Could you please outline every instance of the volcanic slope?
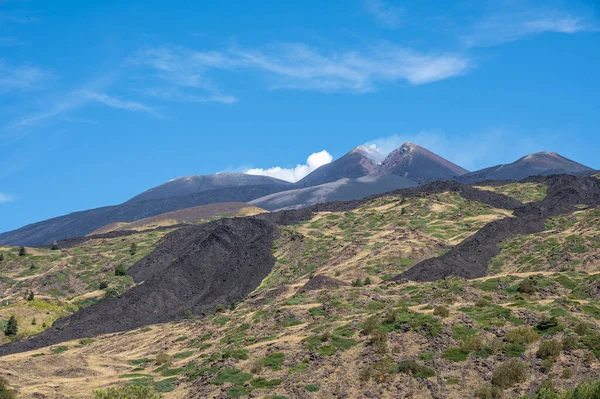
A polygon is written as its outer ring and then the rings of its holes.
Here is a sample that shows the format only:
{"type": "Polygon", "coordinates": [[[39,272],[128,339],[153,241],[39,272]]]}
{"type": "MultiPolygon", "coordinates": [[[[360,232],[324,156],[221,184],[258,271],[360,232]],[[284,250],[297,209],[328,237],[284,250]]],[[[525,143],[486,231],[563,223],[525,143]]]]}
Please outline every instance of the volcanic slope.
{"type": "MultiPolygon", "coordinates": [[[[455,183],[438,183],[349,203],[323,204],[307,209],[259,215],[251,220],[281,225],[268,252],[276,263],[256,290],[236,306],[220,308],[217,314],[125,332],[66,342],[48,348],[2,357],[0,370],[25,398],[39,393],[51,398],[89,395],[93,389],[130,384],[152,386],[166,398],[283,397],[293,398],[330,397],[391,397],[452,398],[475,397],[488,392],[514,398],[537,390],[550,377],[556,389],[564,390],[600,375],[597,286],[597,268],[577,263],[565,271],[489,276],[469,281],[453,278],[432,282],[389,281],[390,277],[452,248],[462,239],[471,240],[482,227],[506,218],[517,219],[527,212],[560,213],[566,216],[582,211],[571,204],[594,202],[595,182],[580,178],[548,181],[548,198],[525,207],[514,199],[455,183]]],[[[130,270],[134,274],[145,270],[168,275],[157,248],[156,258],[151,255],[130,270]]],[[[234,219],[206,224],[211,227],[238,221],[234,219]]],[[[177,230],[162,241],[175,243],[177,230]]],[[[598,223],[592,216],[586,223],[598,223]]]]}
{"type": "Polygon", "coordinates": [[[256,214],[266,212],[263,209],[251,206],[246,203],[240,202],[223,202],[221,203],[211,204],[174,211],[129,223],[112,223],[89,234],[94,235],[106,233],[113,231],[136,230],[146,230],[163,226],[170,226],[180,224],[189,224],[205,222],[218,218],[224,217],[245,216],[251,216],[256,214]]]}

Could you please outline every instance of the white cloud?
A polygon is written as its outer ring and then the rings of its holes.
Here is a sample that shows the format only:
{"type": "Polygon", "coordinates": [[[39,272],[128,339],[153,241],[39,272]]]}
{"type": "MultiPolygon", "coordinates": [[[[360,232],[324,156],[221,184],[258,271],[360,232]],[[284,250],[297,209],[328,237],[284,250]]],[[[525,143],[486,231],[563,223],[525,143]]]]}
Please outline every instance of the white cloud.
{"type": "Polygon", "coordinates": [[[364,0],[364,5],[366,10],[378,25],[388,28],[396,28],[400,26],[402,22],[402,17],[405,12],[403,8],[393,6],[381,0],[364,0]]]}
{"type": "Polygon", "coordinates": [[[204,90],[210,93],[217,91],[208,76],[209,72],[215,70],[251,70],[262,72],[269,81],[272,89],[290,89],[313,90],[329,92],[342,91],[361,93],[377,90],[386,83],[403,81],[415,85],[428,83],[464,74],[470,67],[470,60],[463,55],[448,53],[424,53],[386,43],[357,50],[337,50],[327,51],[299,43],[277,43],[259,48],[232,47],[222,51],[199,51],[181,47],[168,47],[146,50],[138,54],[130,60],[132,64],[153,69],[158,77],[176,86],[204,90]]]}
{"type": "Polygon", "coordinates": [[[330,163],[333,158],[326,150],[311,154],[308,158],[306,164],[298,165],[294,168],[283,168],[279,166],[265,169],[256,168],[247,170],[245,173],[253,175],[264,175],[292,182],[296,182],[298,181],[316,169],[323,165],[330,163]]]}
{"type": "Polygon", "coordinates": [[[36,66],[26,64],[18,65],[9,65],[0,59],[0,93],[17,90],[24,91],[38,88],[48,80],[53,79],[53,74],[36,66]]]}
{"type": "Polygon", "coordinates": [[[14,201],[15,198],[7,194],[0,192],[0,204],[9,202],[14,201]]]}
{"type": "Polygon", "coordinates": [[[462,39],[468,46],[477,47],[494,46],[522,39],[533,35],[553,32],[554,33],[573,34],[585,31],[597,30],[596,24],[588,17],[576,16],[557,10],[538,9],[525,11],[501,13],[483,18],[471,28],[471,32],[462,39]]]}

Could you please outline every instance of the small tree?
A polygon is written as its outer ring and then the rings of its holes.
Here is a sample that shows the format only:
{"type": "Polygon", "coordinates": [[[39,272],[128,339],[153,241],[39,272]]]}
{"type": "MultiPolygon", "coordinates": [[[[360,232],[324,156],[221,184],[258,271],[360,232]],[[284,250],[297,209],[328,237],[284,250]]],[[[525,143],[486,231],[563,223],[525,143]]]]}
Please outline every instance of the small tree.
{"type": "Polygon", "coordinates": [[[100,290],[104,290],[104,289],[108,288],[108,283],[107,281],[103,281],[99,283],[99,288],[100,290]]]}
{"type": "Polygon", "coordinates": [[[6,326],[5,331],[5,335],[8,336],[15,336],[18,332],[18,323],[14,315],[11,315],[6,326]]]}
{"type": "Polygon", "coordinates": [[[35,299],[35,295],[33,291],[30,291],[28,296],[27,297],[27,301],[33,301],[35,299]]]}
{"type": "Polygon", "coordinates": [[[130,249],[130,255],[135,255],[137,251],[137,245],[135,242],[131,244],[130,249]]]}
{"type": "Polygon", "coordinates": [[[0,262],[3,262],[4,260],[4,254],[2,253],[0,253],[0,262]]]}
{"type": "Polygon", "coordinates": [[[51,250],[58,250],[59,248],[58,244],[55,242],[54,242],[51,247],[51,250]]]}
{"type": "Polygon", "coordinates": [[[370,285],[372,283],[370,277],[366,277],[364,281],[364,285],[370,285]]]}
{"type": "Polygon", "coordinates": [[[21,256],[21,257],[26,255],[27,253],[26,248],[22,246],[19,249],[19,256],[21,256]]]}
{"type": "Polygon", "coordinates": [[[37,323],[37,321],[35,317],[33,317],[31,323],[32,325],[36,325],[37,323]]]}

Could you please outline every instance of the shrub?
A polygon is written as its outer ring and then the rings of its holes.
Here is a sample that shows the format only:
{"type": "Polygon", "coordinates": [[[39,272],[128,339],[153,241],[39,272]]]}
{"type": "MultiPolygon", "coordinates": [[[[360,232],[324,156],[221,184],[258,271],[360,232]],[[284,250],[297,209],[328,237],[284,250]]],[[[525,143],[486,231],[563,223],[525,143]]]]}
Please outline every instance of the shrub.
{"type": "Polygon", "coordinates": [[[6,336],[13,336],[17,335],[18,331],[18,323],[14,315],[11,315],[6,325],[4,332],[6,336]]]}
{"type": "Polygon", "coordinates": [[[481,350],[484,346],[483,340],[480,334],[475,334],[467,337],[462,343],[460,347],[462,352],[468,353],[481,350]]]}
{"type": "Polygon", "coordinates": [[[115,276],[125,276],[127,271],[124,265],[117,265],[119,266],[115,267],[114,272],[115,276]]]}
{"type": "Polygon", "coordinates": [[[372,283],[370,277],[366,277],[364,281],[364,285],[366,286],[367,285],[371,285],[372,283]]]}
{"type": "Polygon", "coordinates": [[[215,312],[217,313],[221,313],[225,311],[225,306],[222,304],[217,304],[215,308],[215,312]]]}
{"type": "Polygon", "coordinates": [[[356,280],[352,281],[352,286],[355,287],[361,287],[363,286],[363,282],[359,279],[357,278],[356,280]]]}
{"type": "Polygon", "coordinates": [[[588,332],[590,328],[589,324],[581,321],[579,321],[574,327],[574,332],[580,336],[586,335],[588,332]]]}
{"type": "Polygon", "coordinates": [[[262,361],[261,360],[257,360],[253,362],[251,367],[250,370],[252,374],[259,374],[262,372],[264,365],[262,361]]]}
{"type": "Polygon", "coordinates": [[[448,317],[450,313],[448,308],[442,305],[439,305],[435,307],[433,311],[433,315],[438,316],[443,318],[448,317]]]}
{"type": "Polygon", "coordinates": [[[482,399],[503,399],[503,392],[501,388],[497,386],[493,385],[489,383],[485,383],[475,391],[475,397],[482,399]]]}
{"type": "Polygon", "coordinates": [[[33,301],[35,299],[35,295],[33,291],[30,291],[29,294],[26,299],[28,301],[33,301]]]}
{"type": "Polygon", "coordinates": [[[579,342],[579,338],[577,334],[572,333],[564,336],[563,335],[562,342],[562,346],[563,350],[569,350],[576,349],[578,346],[579,342]]]}
{"type": "Polygon", "coordinates": [[[130,255],[135,255],[137,251],[137,245],[135,242],[131,244],[129,252],[130,252],[130,255]]]}
{"type": "Polygon", "coordinates": [[[170,363],[173,361],[173,357],[170,355],[166,353],[161,353],[159,354],[158,354],[155,361],[157,365],[161,365],[165,364],[170,363]]]}
{"type": "Polygon", "coordinates": [[[535,327],[535,330],[543,334],[551,334],[560,331],[564,329],[564,325],[555,317],[550,317],[544,316],[538,323],[535,327]]]}
{"type": "Polygon", "coordinates": [[[54,242],[51,247],[51,250],[58,250],[59,248],[58,244],[55,242],[54,242]]]}
{"type": "Polygon", "coordinates": [[[146,385],[129,385],[121,387],[93,391],[92,399],[160,399],[161,395],[155,391],[155,389],[146,385]]]}
{"type": "Polygon", "coordinates": [[[359,380],[365,382],[369,381],[373,375],[373,368],[369,366],[366,367],[360,370],[359,375],[359,380]]]}
{"type": "Polygon", "coordinates": [[[3,262],[4,260],[4,254],[2,253],[0,253],[0,262],[3,262]]]}
{"type": "Polygon", "coordinates": [[[19,249],[19,253],[18,255],[22,257],[27,255],[27,251],[25,247],[21,246],[19,249]]]}
{"type": "Polygon", "coordinates": [[[533,328],[529,326],[523,327],[518,327],[511,330],[506,333],[505,337],[507,341],[514,344],[518,344],[527,345],[533,343],[539,339],[539,334],[533,330],[533,328]]]}
{"type": "Polygon", "coordinates": [[[481,308],[486,307],[489,305],[489,301],[483,298],[480,298],[476,300],[475,305],[476,307],[480,307],[481,308]]]}
{"type": "Polygon", "coordinates": [[[536,292],[537,290],[537,284],[533,277],[529,277],[524,279],[519,283],[517,290],[519,293],[528,294],[532,294],[536,292]]]}
{"type": "Polygon", "coordinates": [[[417,378],[427,378],[431,377],[435,375],[435,371],[431,368],[428,367],[421,364],[415,360],[411,359],[401,361],[398,365],[398,372],[408,374],[413,376],[417,378]]]}
{"type": "Polygon", "coordinates": [[[108,288],[108,282],[104,281],[102,281],[101,283],[100,281],[98,288],[99,290],[103,290],[107,288],[108,288]]]}
{"type": "Polygon", "coordinates": [[[527,373],[527,366],[522,362],[516,359],[511,359],[497,367],[492,376],[492,384],[497,387],[502,388],[508,388],[514,385],[525,381],[527,373]]]}
{"type": "Polygon", "coordinates": [[[375,329],[371,334],[371,338],[370,343],[373,347],[376,353],[383,354],[387,352],[388,334],[385,330],[381,329],[375,329]]]}
{"type": "Polygon", "coordinates": [[[5,378],[0,376],[0,399],[16,399],[16,393],[14,390],[10,390],[8,387],[8,382],[5,378]]]}
{"type": "Polygon", "coordinates": [[[549,339],[551,340],[546,340],[542,341],[540,345],[536,354],[538,358],[545,359],[556,359],[560,354],[562,350],[562,343],[553,339],[549,339]]]}
{"type": "Polygon", "coordinates": [[[364,323],[362,331],[363,334],[369,335],[377,328],[378,324],[378,317],[374,315],[367,318],[364,323]]]}

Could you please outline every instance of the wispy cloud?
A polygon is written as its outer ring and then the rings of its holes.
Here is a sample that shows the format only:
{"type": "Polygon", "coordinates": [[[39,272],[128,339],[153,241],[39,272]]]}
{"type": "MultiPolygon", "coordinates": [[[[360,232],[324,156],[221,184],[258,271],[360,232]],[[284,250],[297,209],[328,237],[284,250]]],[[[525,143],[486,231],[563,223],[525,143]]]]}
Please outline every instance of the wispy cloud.
{"type": "Polygon", "coordinates": [[[366,10],[375,22],[383,27],[393,29],[399,27],[402,23],[402,18],[405,12],[403,8],[391,5],[381,0],[364,0],[363,3],[366,10]]]}
{"type": "Polygon", "coordinates": [[[81,90],[77,92],[82,98],[94,101],[102,104],[109,107],[114,108],[137,112],[146,112],[151,114],[155,116],[160,116],[153,108],[139,102],[120,99],[109,95],[88,90],[81,90]]]}
{"type": "Polygon", "coordinates": [[[307,159],[306,164],[299,164],[293,168],[283,168],[278,166],[265,169],[258,168],[250,169],[245,171],[246,174],[268,176],[292,182],[296,182],[298,181],[316,169],[323,165],[330,163],[333,158],[326,150],[311,154],[307,159]]]}
{"type": "Polygon", "coordinates": [[[7,194],[0,192],[0,204],[10,202],[15,200],[15,198],[7,194]]]}
{"type": "Polygon", "coordinates": [[[59,117],[63,117],[63,120],[69,121],[68,115],[78,109],[95,102],[111,108],[121,109],[134,112],[144,112],[158,118],[163,116],[154,109],[140,102],[125,100],[92,90],[88,89],[77,89],[59,96],[53,101],[47,101],[45,107],[41,110],[22,117],[6,125],[0,127],[0,138],[13,139],[13,140],[27,135],[34,126],[49,122],[59,117]]]}
{"type": "Polygon", "coordinates": [[[0,58],[0,93],[14,90],[25,91],[39,88],[41,85],[54,77],[52,73],[41,68],[33,65],[24,64],[20,65],[10,65],[0,58]]]}
{"type": "Polygon", "coordinates": [[[403,81],[415,85],[429,83],[464,74],[471,65],[469,59],[461,54],[443,53],[424,53],[386,43],[357,50],[338,51],[324,50],[300,43],[277,43],[258,48],[247,48],[236,46],[220,51],[201,51],[175,46],[146,50],[139,53],[132,60],[135,65],[148,67],[154,69],[159,77],[179,87],[198,88],[211,92],[219,92],[210,78],[210,71],[221,70],[237,71],[244,70],[255,71],[263,73],[271,89],[290,89],[313,90],[329,92],[342,91],[363,93],[376,90],[386,83],[403,81]]]}
{"type": "Polygon", "coordinates": [[[556,10],[537,9],[535,10],[496,14],[483,18],[473,26],[470,33],[463,37],[463,41],[470,47],[481,47],[498,45],[518,40],[538,34],[547,33],[552,33],[574,34],[580,32],[598,30],[597,24],[588,16],[579,16],[556,10]]]}

